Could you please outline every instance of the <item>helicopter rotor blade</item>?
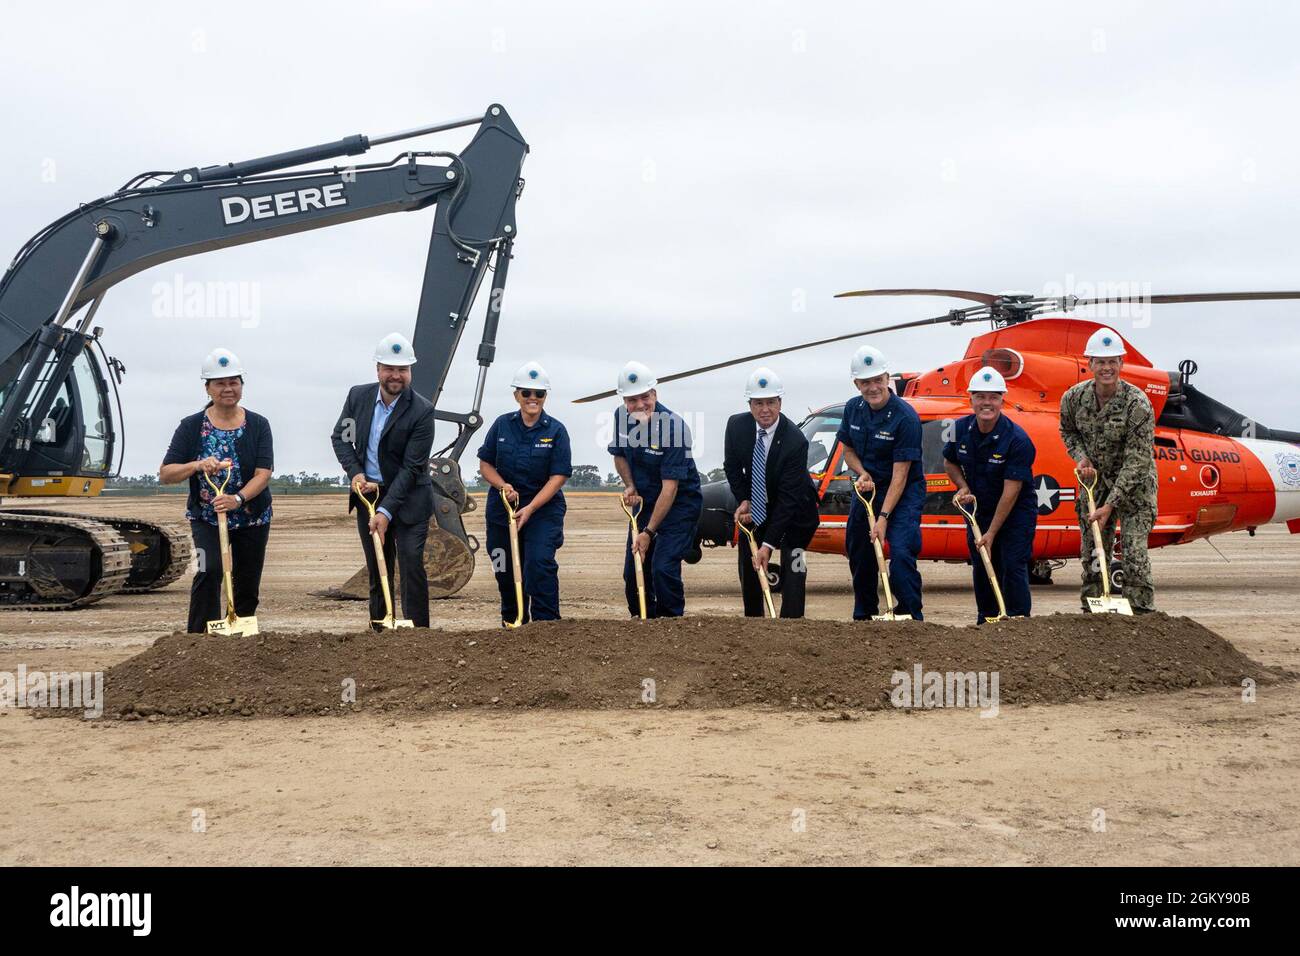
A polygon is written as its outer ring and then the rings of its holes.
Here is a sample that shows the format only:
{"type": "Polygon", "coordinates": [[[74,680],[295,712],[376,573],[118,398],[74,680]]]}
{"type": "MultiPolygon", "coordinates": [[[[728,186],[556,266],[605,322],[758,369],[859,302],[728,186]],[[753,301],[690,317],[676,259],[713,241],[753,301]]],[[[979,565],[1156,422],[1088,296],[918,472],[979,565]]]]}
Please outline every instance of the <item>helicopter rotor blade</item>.
{"type": "Polygon", "coordinates": [[[1300,291],[1281,291],[1279,292],[1247,292],[1168,294],[1103,297],[1077,300],[1076,306],[1104,304],[1114,304],[1134,302],[1158,304],[1267,300],[1300,299],[1300,291]]]}
{"type": "MultiPolygon", "coordinates": [[[[661,384],[760,359],[827,344],[891,331],[944,323],[959,325],[965,322],[987,317],[978,313],[987,313],[987,308],[978,306],[963,310],[954,310],[944,315],[834,336],[787,347],[747,355],[668,375],[658,377],[657,382],[661,384]]],[[[617,393],[614,389],[572,400],[575,405],[611,397],[617,393]]]]}
{"type": "MultiPolygon", "coordinates": [[[[836,294],[835,298],[915,295],[959,298],[977,302],[979,306],[953,310],[943,315],[830,337],[783,348],[756,353],[660,377],[657,382],[665,383],[752,361],[850,339],[892,331],[946,323],[955,325],[992,318],[1020,322],[1046,311],[1069,310],[1085,306],[1130,303],[1162,304],[1300,299],[1300,291],[1206,293],[1111,296],[1083,299],[1072,296],[1033,299],[1025,293],[1000,295],[962,290],[928,289],[882,289],[878,290],[859,290],[836,294]]],[[[615,396],[617,390],[608,390],[573,400],[576,405],[615,396]]]]}
{"type": "Polygon", "coordinates": [[[977,302],[989,306],[993,305],[1000,297],[996,295],[987,293],[957,290],[935,289],[883,289],[879,290],[860,290],[836,294],[834,298],[878,296],[893,296],[916,295],[959,298],[977,302]]]}

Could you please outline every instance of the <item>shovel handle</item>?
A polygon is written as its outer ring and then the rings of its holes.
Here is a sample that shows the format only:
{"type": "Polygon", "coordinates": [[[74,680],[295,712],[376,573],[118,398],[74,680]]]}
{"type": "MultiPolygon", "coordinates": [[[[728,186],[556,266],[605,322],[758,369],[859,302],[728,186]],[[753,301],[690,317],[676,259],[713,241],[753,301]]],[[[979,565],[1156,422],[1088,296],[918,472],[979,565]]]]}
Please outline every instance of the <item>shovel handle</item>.
{"type": "Polygon", "coordinates": [[[228,616],[233,620],[236,615],[233,596],[233,555],[229,535],[228,518],[225,512],[219,512],[218,517],[219,540],[223,556],[223,577],[227,594],[228,616]]]}
{"type": "Polygon", "coordinates": [[[875,494],[874,483],[869,497],[864,497],[858,489],[855,481],[853,487],[855,494],[865,507],[868,519],[868,526],[877,559],[878,569],[882,584],[888,613],[893,614],[894,604],[888,578],[888,572],[882,546],[879,540],[874,538],[875,520],[873,505],[875,494]]]}
{"type": "MultiPolygon", "coordinates": [[[[770,588],[770,583],[765,572],[756,572],[759,578],[764,601],[766,615],[770,618],[776,618],[776,614],[770,588]]],[[[744,523],[739,523],[738,527],[745,534],[750,546],[751,557],[757,553],[758,547],[752,531],[744,523]]]]}
{"type": "Polygon", "coordinates": [[[384,553],[384,546],[379,534],[376,530],[371,535],[372,544],[376,557],[376,562],[380,569],[380,577],[381,587],[385,603],[387,621],[393,620],[395,615],[394,606],[389,581],[384,553]]]}
{"type": "Polygon", "coordinates": [[[206,481],[216,495],[223,495],[228,484],[231,478],[232,469],[228,468],[223,470],[225,476],[220,485],[216,484],[209,473],[204,470],[203,474],[206,481]]]}
{"type": "MultiPolygon", "coordinates": [[[[385,600],[386,615],[385,622],[391,623],[395,618],[395,612],[392,592],[389,582],[387,563],[384,554],[384,543],[378,531],[372,531],[371,539],[376,558],[376,563],[380,570],[381,589],[385,600]]],[[[373,498],[366,494],[365,490],[354,488],[354,492],[365,505],[371,518],[375,518],[379,497],[377,488],[373,494],[373,498]]]]}
{"type": "Polygon", "coordinates": [[[516,514],[516,509],[511,503],[504,490],[498,488],[498,494],[507,513],[511,556],[512,577],[514,586],[516,605],[516,619],[512,622],[505,622],[506,627],[513,629],[523,626],[523,595],[521,571],[519,557],[518,528],[516,514]]]}
{"type": "MultiPolygon", "coordinates": [[[[978,544],[977,550],[985,568],[987,578],[994,592],[999,609],[999,618],[1007,617],[1004,600],[997,577],[988,550],[983,544],[978,544]]],[[[970,526],[975,540],[979,541],[982,535],[976,519],[978,505],[977,501],[973,501],[968,511],[960,500],[960,493],[953,496],[953,503],[966,518],[970,526]]]]}
{"type": "MultiPolygon", "coordinates": [[[[641,621],[647,619],[646,598],[642,555],[633,548],[633,555],[634,569],[638,593],[639,613],[641,621]]],[[[639,501],[634,512],[620,495],[619,501],[620,506],[629,520],[631,535],[631,540],[633,544],[638,533],[637,520],[644,507],[644,500],[639,501]]]]}
{"type": "MultiPolygon", "coordinates": [[[[1111,595],[1109,569],[1109,557],[1106,553],[1104,542],[1099,523],[1091,519],[1090,526],[1095,545],[1095,549],[1101,576],[1104,600],[1109,601],[1111,595]]],[[[1074,473],[1081,486],[1085,489],[1088,501],[1089,513],[1096,510],[1094,492],[1097,482],[1096,473],[1091,483],[1085,482],[1078,468],[1074,468],[1074,473]]]]}

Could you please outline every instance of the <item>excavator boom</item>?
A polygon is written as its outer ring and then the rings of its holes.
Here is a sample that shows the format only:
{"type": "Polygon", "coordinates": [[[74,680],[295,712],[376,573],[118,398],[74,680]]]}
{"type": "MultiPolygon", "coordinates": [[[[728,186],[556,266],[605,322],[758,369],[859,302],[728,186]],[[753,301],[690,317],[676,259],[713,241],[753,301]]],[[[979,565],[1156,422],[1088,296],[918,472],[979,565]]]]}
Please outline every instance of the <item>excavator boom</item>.
{"type": "MultiPolygon", "coordinates": [[[[453,593],[468,579],[475,544],[465,532],[461,515],[472,507],[455,462],[482,421],[479,410],[487,369],[493,360],[501,300],[517,227],[514,206],[524,184],[519,174],[529,148],[503,107],[493,104],[479,117],[430,125],[381,137],[352,136],[330,143],[239,162],[140,175],[113,194],[82,206],[46,227],[23,246],[0,281],[0,494],[29,493],[33,487],[73,487],[70,477],[103,483],[112,455],[88,456],[83,441],[56,443],[57,425],[68,419],[67,396],[89,403],[82,380],[90,380],[88,346],[100,336],[90,325],[108,289],[140,271],[182,257],[391,213],[435,208],[413,339],[420,358],[411,385],[438,405],[453,358],[485,274],[494,267],[493,292],[477,356],[480,368],[472,408],[464,413],[437,409],[437,418],[457,425],[457,439],[432,463],[438,529],[431,546],[461,568],[451,576],[434,574],[438,593],[453,593]],[[378,145],[469,126],[478,128],[462,151],[407,151],[388,161],[300,170],[300,165],[362,154],[378,145]]],[[[0,518],[0,606],[71,606],[115,590],[96,578],[96,567],[121,564],[107,552],[78,562],[78,549],[102,547],[77,522],[95,521],[90,516],[61,514],[45,527],[26,509],[21,520],[0,518]],[[76,580],[61,597],[59,563],[78,565],[76,580]],[[58,552],[59,560],[43,568],[41,555],[58,552]]],[[[137,534],[130,549],[137,560],[131,590],[147,589],[146,564],[163,565],[156,580],[173,580],[181,554],[173,533],[154,536],[167,541],[174,559],[160,563],[137,534]]]]}

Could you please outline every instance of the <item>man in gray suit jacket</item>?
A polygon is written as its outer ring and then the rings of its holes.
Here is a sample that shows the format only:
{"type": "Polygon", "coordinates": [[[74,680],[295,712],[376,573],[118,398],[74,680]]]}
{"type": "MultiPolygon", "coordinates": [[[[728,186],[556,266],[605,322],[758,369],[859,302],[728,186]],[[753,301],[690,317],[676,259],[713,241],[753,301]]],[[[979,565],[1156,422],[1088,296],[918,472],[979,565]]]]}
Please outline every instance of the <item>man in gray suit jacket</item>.
{"type": "Polygon", "coordinates": [[[434,405],[411,388],[411,366],[417,361],[410,343],[401,333],[390,333],[376,347],[377,382],[351,387],[331,437],[335,455],[350,480],[349,510],[356,510],[358,527],[369,572],[370,620],[382,619],[386,612],[371,532],[378,531],[383,543],[385,574],[391,582],[395,555],[400,568],[402,616],[411,620],[416,627],[429,627],[428,581],[422,558],[430,520],[433,514],[433,491],[428,466],[434,435],[434,405]],[[368,518],[368,511],[356,496],[363,491],[372,498],[377,489],[380,500],[374,518],[368,518]]]}

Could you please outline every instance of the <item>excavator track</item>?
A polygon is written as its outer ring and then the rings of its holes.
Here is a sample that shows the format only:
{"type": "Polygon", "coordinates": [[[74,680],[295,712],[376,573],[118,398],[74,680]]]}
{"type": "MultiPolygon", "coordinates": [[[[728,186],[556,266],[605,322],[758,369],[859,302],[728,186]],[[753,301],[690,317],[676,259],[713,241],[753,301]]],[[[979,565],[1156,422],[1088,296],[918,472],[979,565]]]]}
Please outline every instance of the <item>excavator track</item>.
{"type": "Polygon", "coordinates": [[[98,522],[110,526],[126,539],[132,556],[131,571],[126,584],[119,590],[128,594],[144,593],[164,587],[181,577],[190,568],[192,553],[192,542],[188,529],[181,524],[152,522],[133,517],[121,518],[34,508],[7,508],[9,513],[41,516],[46,515],[98,522]]]}
{"type": "Polygon", "coordinates": [[[84,607],[123,589],[130,575],[132,554],[128,540],[113,527],[99,520],[37,512],[0,511],[0,610],[53,611],[84,607]]]}

